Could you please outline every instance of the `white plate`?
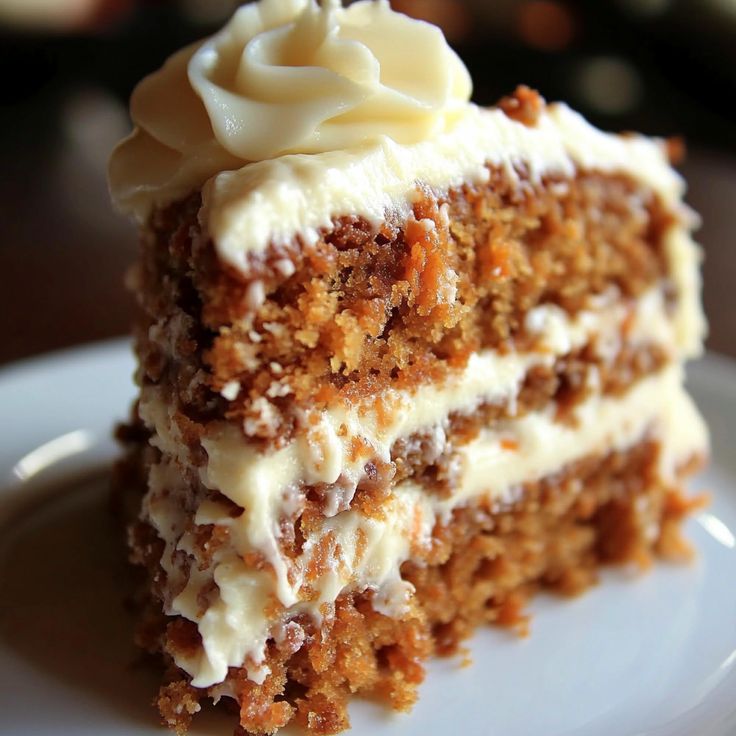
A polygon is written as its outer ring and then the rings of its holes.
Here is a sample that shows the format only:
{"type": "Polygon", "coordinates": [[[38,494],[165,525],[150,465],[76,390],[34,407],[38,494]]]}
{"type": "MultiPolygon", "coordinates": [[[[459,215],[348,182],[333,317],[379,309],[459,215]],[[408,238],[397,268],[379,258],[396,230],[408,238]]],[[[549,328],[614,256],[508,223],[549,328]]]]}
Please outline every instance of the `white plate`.
{"type": "MultiPolygon", "coordinates": [[[[736,365],[712,355],[691,369],[691,386],[711,426],[715,456],[709,469],[692,486],[714,492],[712,507],[688,523],[687,533],[698,549],[698,559],[690,566],[657,565],[651,573],[635,576],[620,570],[607,571],[602,585],[573,601],[541,596],[533,602],[532,637],[522,641],[501,630],[481,630],[471,642],[473,666],[462,668],[457,658],[433,663],[412,715],[393,715],[374,705],[360,701],[351,709],[354,736],[373,734],[439,736],[458,732],[466,736],[719,736],[736,733],[736,539],[736,365]]],[[[129,378],[134,366],[125,342],[112,342],[46,357],[0,371],[0,729],[1,734],[125,736],[162,735],[150,703],[156,688],[156,675],[139,661],[131,642],[131,621],[123,609],[120,581],[126,572],[117,531],[107,511],[105,468],[117,452],[109,434],[114,421],[124,417],[134,392],[129,378]]],[[[195,723],[195,734],[231,734],[233,720],[209,711],[195,723]]]]}

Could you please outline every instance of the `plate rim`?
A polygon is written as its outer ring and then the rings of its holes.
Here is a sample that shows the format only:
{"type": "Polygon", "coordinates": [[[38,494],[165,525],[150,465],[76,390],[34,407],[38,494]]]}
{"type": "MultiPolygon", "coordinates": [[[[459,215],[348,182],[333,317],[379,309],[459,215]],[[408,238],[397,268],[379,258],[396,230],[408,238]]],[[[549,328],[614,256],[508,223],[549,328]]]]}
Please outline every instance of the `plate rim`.
{"type": "Polygon", "coordinates": [[[100,340],[93,340],[72,345],[31,355],[0,365],[0,384],[16,377],[18,373],[29,372],[35,372],[45,367],[49,363],[55,363],[70,364],[98,354],[121,351],[127,346],[132,356],[133,341],[131,336],[120,335],[100,340]]]}

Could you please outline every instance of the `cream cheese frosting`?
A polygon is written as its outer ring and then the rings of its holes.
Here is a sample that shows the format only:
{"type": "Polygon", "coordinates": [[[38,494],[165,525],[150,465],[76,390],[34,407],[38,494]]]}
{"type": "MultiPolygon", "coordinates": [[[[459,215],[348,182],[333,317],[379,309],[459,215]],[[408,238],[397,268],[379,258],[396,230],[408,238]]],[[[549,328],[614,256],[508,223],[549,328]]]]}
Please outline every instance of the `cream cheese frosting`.
{"type": "Polygon", "coordinates": [[[213,240],[222,260],[247,274],[250,257],[272,244],[289,245],[297,241],[317,242],[321,231],[331,231],[333,219],[342,215],[358,215],[377,227],[390,212],[405,218],[411,214],[418,183],[440,192],[465,184],[483,184],[489,179],[489,165],[501,168],[512,181],[520,181],[520,170],[535,184],[549,173],[572,178],[579,169],[628,174],[662,198],[663,202],[687,219],[679,202],[685,189],[682,179],[669,165],[662,142],[639,136],[616,136],[599,131],[564,104],[548,105],[533,127],[511,120],[501,109],[483,109],[470,104],[447,131],[412,145],[400,145],[386,135],[354,148],[313,155],[292,155],[252,164],[211,178],[203,188],[202,223],[213,240]]]}
{"type": "Polygon", "coordinates": [[[437,27],[393,11],[387,0],[362,0],[344,9],[338,0],[324,0],[321,6],[314,0],[264,0],[241,7],[222,31],[200,44],[183,49],[137,87],[131,101],[131,113],[137,129],[114,152],[109,175],[116,202],[144,217],[151,207],[186,195],[212,175],[253,162],[271,159],[291,153],[314,153],[351,149],[385,136],[399,144],[412,144],[443,132],[465,108],[472,90],[470,76],[437,27]]]}

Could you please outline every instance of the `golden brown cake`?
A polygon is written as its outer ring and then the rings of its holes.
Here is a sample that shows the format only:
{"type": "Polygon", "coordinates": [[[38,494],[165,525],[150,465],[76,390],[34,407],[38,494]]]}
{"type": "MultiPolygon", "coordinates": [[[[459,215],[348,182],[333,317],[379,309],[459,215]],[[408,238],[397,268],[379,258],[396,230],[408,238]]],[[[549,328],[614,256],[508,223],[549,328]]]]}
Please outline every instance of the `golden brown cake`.
{"type": "Polygon", "coordinates": [[[182,734],[205,699],[234,701],[240,714],[233,726],[254,734],[272,733],[293,720],[315,735],[348,728],[347,701],[354,694],[372,693],[400,711],[411,708],[429,655],[449,653],[483,622],[525,627],[524,602],[540,586],[574,594],[594,581],[600,564],[685,555],[677,527],[690,506],[681,493],[683,480],[707,454],[706,428],[683,387],[683,362],[700,352],[704,326],[699,300],[699,251],[689,235],[695,219],[682,203],[683,183],[670,166],[663,141],[601,133],[561,103],[552,105],[524,87],[489,110],[470,104],[470,76],[436,28],[393,12],[387,2],[364,0],[344,9],[335,1],[265,0],[241,8],[219,34],[177,54],[137,88],[130,105],[136,128],[112,155],[110,178],[115,203],[140,221],[140,257],[129,279],[141,305],[135,329],[140,395],[132,424],[121,434],[128,449],[124,478],[137,495],[129,542],[132,561],[148,574],[138,636],[143,646],[161,655],[168,669],[157,702],[164,722],[182,734]]]}

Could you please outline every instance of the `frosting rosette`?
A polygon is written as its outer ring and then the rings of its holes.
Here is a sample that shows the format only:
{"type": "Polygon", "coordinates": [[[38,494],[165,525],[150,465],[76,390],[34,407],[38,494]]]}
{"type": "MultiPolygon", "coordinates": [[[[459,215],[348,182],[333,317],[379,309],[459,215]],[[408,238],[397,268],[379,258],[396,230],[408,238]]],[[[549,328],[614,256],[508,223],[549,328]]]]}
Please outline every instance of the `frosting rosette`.
{"type": "Polygon", "coordinates": [[[338,0],[324,0],[321,6],[313,0],[262,0],[240,8],[221,32],[172,56],[160,70],[143,80],[133,94],[130,107],[136,130],[115,149],[110,166],[110,183],[117,205],[144,218],[153,206],[181,198],[218,172],[240,168],[246,164],[296,153],[308,154],[350,149],[385,136],[402,145],[424,141],[446,130],[469,101],[472,85],[469,74],[438,28],[393,11],[387,0],[361,0],[344,9],[338,0]]]}

